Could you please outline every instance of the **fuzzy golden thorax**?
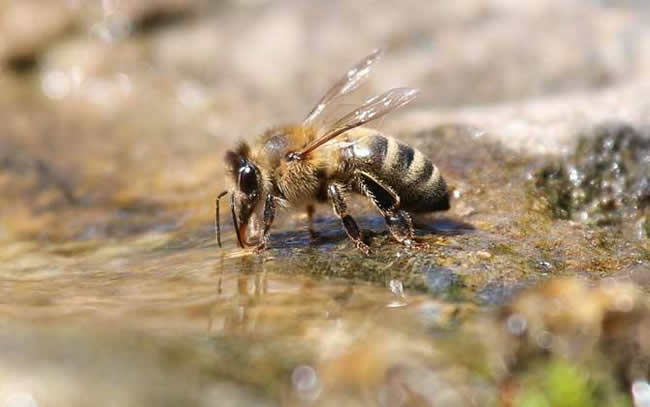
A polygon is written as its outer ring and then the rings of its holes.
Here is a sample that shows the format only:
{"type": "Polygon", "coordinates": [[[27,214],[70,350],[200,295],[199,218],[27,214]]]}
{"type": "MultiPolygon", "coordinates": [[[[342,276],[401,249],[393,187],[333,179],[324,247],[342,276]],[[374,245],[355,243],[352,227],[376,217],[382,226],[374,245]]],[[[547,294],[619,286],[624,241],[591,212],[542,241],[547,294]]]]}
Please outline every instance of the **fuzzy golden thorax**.
{"type": "Polygon", "coordinates": [[[268,170],[272,170],[278,167],[282,161],[286,158],[287,153],[299,150],[316,137],[316,131],[312,127],[297,125],[285,125],[271,128],[258,136],[250,150],[250,158],[260,166],[268,170]]]}
{"type": "Polygon", "coordinates": [[[323,165],[319,155],[312,155],[303,160],[293,161],[287,159],[287,153],[299,150],[316,137],[316,131],[311,127],[296,125],[289,125],[271,128],[258,137],[250,152],[250,160],[256,164],[260,170],[264,182],[263,190],[276,192],[282,204],[294,204],[314,200],[319,191],[322,181],[323,173],[323,165]]]}
{"type": "Polygon", "coordinates": [[[326,177],[323,169],[314,162],[307,159],[308,160],[290,161],[283,161],[276,171],[276,184],[279,191],[286,200],[291,204],[307,203],[319,199],[326,177]]]}

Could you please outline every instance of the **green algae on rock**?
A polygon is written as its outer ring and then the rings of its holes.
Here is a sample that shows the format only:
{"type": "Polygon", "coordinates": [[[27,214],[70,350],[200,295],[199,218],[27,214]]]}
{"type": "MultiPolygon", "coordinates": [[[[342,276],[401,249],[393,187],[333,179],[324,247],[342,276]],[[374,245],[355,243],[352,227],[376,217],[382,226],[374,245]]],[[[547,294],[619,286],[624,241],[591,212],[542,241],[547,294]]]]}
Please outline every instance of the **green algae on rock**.
{"type": "Polygon", "coordinates": [[[535,173],[535,186],[543,195],[553,216],[557,218],[578,220],[598,226],[610,225],[619,226],[632,222],[636,227],[638,236],[650,237],[648,225],[648,211],[650,207],[650,135],[647,129],[637,128],[625,123],[604,123],[580,135],[577,146],[566,162],[548,164],[535,173]]]}

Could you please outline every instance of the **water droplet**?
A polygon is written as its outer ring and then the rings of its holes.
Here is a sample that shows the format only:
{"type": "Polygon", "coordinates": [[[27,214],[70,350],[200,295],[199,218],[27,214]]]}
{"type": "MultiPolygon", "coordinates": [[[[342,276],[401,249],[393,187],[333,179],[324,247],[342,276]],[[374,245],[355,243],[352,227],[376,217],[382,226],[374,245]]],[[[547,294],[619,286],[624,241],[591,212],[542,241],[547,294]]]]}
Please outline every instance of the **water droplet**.
{"type": "Polygon", "coordinates": [[[527,325],[527,319],[521,315],[516,313],[509,316],[506,321],[506,327],[510,333],[516,336],[520,336],[526,331],[527,325]]]}
{"type": "Polygon", "coordinates": [[[389,288],[392,293],[400,297],[404,297],[403,286],[403,284],[401,280],[393,279],[389,281],[389,288]]]}
{"type": "Polygon", "coordinates": [[[535,343],[540,347],[546,349],[550,349],[553,343],[553,336],[547,331],[539,331],[535,336],[535,343]]]}
{"type": "Polygon", "coordinates": [[[92,26],[90,30],[91,33],[102,41],[106,43],[110,43],[112,40],[112,35],[109,29],[106,25],[99,23],[97,23],[92,26]]]}
{"type": "Polygon", "coordinates": [[[314,368],[308,365],[300,365],[293,369],[291,377],[291,381],[295,390],[300,397],[306,400],[315,400],[320,393],[321,388],[319,379],[317,373],[314,368]]]}
{"type": "Polygon", "coordinates": [[[391,301],[393,302],[389,302],[386,306],[386,308],[398,308],[403,307],[407,305],[408,304],[403,301],[391,301]]]}
{"type": "Polygon", "coordinates": [[[582,181],[583,177],[581,173],[575,167],[571,166],[568,170],[568,177],[571,182],[576,186],[582,181]]]}
{"type": "Polygon", "coordinates": [[[637,380],[632,383],[631,387],[631,391],[633,398],[635,407],[650,407],[650,384],[645,380],[637,380]]]}
{"type": "Polygon", "coordinates": [[[47,71],[41,77],[41,87],[44,94],[51,99],[62,99],[69,94],[71,87],[70,79],[66,73],[61,71],[47,71]]]}
{"type": "Polygon", "coordinates": [[[193,83],[189,81],[183,81],[179,86],[177,90],[177,97],[179,101],[184,107],[191,108],[200,106],[204,101],[205,97],[200,87],[193,83]]]}

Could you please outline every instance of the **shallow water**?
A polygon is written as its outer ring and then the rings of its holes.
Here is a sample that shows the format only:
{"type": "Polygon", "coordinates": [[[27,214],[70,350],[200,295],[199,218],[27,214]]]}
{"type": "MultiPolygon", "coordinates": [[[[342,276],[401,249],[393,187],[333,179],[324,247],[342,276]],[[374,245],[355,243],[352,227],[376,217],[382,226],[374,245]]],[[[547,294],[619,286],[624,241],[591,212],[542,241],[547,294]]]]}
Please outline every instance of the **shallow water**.
{"type": "MultiPolygon", "coordinates": [[[[197,241],[197,246],[180,248],[164,241],[161,235],[115,243],[95,242],[84,247],[50,246],[43,248],[13,246],[12,262],[3,263],[2,300],[0,311],[6,330],[2,336],[3,390],[10,393],[27,392],[46,405],[61,399],[78,406],[88,399],[103,398],[103,377],[107,375],[123,396],[126,404],[165,399],[164,405],[180,400],[201,405],[225,398],[241,406],[258,391],[267,402],[289,398],[318,398],[322,389],[351,384],[340,375],[351,361],[342,358],[364,358],[372,361],[362,372],[350,373],[357,386],[373,386],[374,376],[383,376],[387,357],[391,364],[412,358],[409,354],[419,350],[430,330],[444,330],[473,308],[466,305],[447,304],[424,295],[406,295],[399,281],[391,282],[392,291],[382,286],[344,280],[313,279],[279,270],[288,264],[282,259],[261,258],[238,252],[216,252],[212,241],[197,241]],[[370,340],[378,348],[357,356],[354,348],[370,340]],[[71,397],[62,388],[77,387],[81,381],[85,390],[71,397]],[[187,383],[176,381],[188,371],[187,383]],[[383,341],[371,339],[379,333],[383,341]],[[413,335],[407,342],[402,335],[413,335]],[[138,377],[135,384],[129,377],[138,377]]],[[[328,403],[337,392],[329,391],[321,400],[328,403]]],[[[257,404],[255,397],[248,402],[257,404]]]]}

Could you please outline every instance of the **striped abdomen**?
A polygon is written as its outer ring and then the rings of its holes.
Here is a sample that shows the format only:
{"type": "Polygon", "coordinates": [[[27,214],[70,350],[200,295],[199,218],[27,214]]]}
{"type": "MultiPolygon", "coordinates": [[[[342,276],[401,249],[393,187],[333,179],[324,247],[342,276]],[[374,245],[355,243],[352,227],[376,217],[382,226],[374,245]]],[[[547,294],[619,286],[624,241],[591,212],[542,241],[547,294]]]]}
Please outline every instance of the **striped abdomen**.
{"type": "Polygon", "coordinates": [[[352,160],[354,168],[366,172],[382,183],[393,189],[400,198],[400,208],[411,212],[429,212],[449,209],[448,193],[446,184],[438,168],[425,156],[419,151],[390,137],[384,136],[374,130],[360,129],[346,134],[350,144],[345,150],[344,155],[347,159],[352,160]]]}

